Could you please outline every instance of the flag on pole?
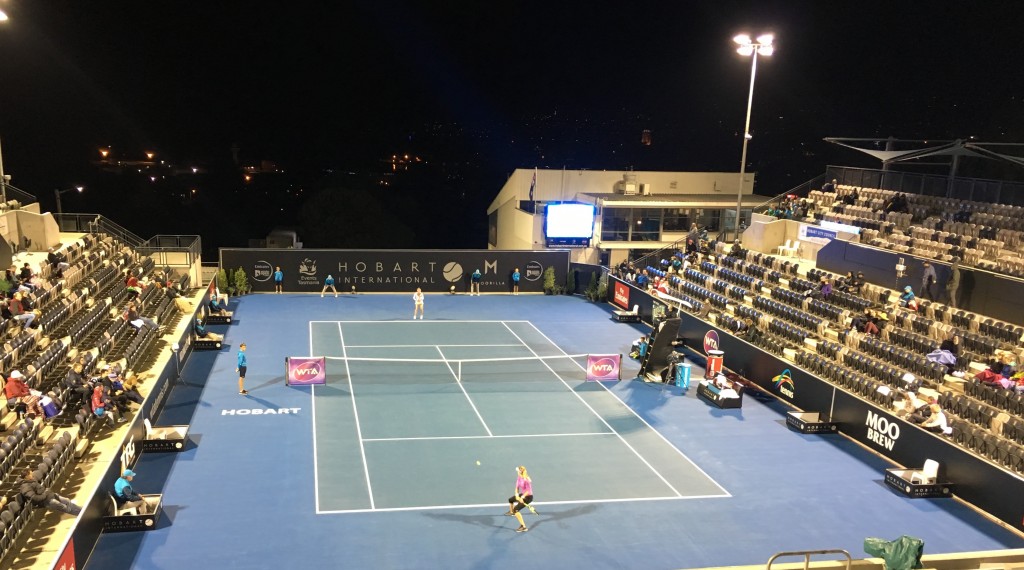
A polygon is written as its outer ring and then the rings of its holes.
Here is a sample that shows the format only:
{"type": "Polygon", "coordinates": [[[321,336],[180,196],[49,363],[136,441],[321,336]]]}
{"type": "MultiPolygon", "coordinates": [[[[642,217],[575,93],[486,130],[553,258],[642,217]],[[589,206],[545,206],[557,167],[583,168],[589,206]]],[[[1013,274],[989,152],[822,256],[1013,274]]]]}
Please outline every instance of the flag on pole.
{"type": "Polygon", "coordinates": [[[537,178],[537,170],[535,169],[530,186],[529,191],[529,201],[533,202],[534,198],[534,191],[536,186],[537,178]]]}

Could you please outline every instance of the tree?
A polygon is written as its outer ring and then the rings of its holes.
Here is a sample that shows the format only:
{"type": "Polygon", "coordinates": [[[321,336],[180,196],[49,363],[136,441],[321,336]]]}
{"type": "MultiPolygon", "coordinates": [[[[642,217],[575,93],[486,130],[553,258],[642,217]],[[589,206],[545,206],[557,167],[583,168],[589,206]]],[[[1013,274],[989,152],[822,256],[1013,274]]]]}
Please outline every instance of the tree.
{"type": "Polygon", "coordinates": [[[230,287],[230,284],[227,271],[222,268],[217,271],[217,286],[220,290],[225,291],[229,291],[230,287]]]}

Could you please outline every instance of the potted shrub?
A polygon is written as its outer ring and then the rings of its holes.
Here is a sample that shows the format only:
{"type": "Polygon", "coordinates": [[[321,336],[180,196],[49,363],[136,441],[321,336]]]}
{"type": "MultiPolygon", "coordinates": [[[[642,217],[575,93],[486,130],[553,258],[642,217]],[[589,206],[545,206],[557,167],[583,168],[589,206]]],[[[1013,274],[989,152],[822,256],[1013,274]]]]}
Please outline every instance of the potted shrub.
{"type": "Polygon", "coordinates": [[[229,279],[228,272],[222,268],[218,270],[216,280],[217,278],[217,286],[222,292],[226,291],[229,295],[234,293],[233,288],[229,279]]]}
{"type": "Polygon", "coordinates": [[[596,302],[598,298],[598,294],[599,282],[598,275],[595,271],[595,273],[591,273],[591,277],[587,287],[585,291],[585,295],[591,302],[596,302]]]}
{"type": "Polygon", "coordinates": [[[556,288],[555,281],[555,271],[553,266],[548,266],[543,273],[543,287],[545,294],[550,295],[554,293],[556,288]]]}
{"type": "Polygon", "coordinates": [[[564,293],[570,295],[574,295],[576,288],[576,272],[571,269],[567,272],[566,283],[564,293]]]}
{"type": "Polygon", "coordinates": [[[234,282],[237,294],[242,295],[249,292],[249,285],[246,273],[240,266],[235,272],[234,277],[234,282]]]}

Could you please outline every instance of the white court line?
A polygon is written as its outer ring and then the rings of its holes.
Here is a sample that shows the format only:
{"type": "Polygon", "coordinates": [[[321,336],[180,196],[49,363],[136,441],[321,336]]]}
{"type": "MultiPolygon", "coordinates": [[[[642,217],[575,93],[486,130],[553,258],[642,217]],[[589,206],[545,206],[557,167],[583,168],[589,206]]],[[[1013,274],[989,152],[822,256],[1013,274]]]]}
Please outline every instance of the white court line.
{"type": "MultiPolygon", "coordinates": [[[[726,498],[724,495],[695,495],[687,496],[645,497],[608,499],[599,499],[568,501],[554,501],[532,502],[531,505],[536,506],[593,504],[657,501],[667,501],[726,498]]],[[[425,506],[411,507],[395,507],[372,509],[331,510],[318,512],[317,514],[333,514],[394,512],[453,509],[486,508],[507,508],[508,502],[503,503],[425,506]]],[[[542,516],[547,513],[541,512],[542,516]]]]}
{"type": "MultiPolygon", "coordinates": [[[[314,486],[315,508],[316,512],[320,514],[319,495],[318,468],[316,417],[315,394],[315,386],[311,386],[312,431],[313,451],[314,475],[314,486]]],[[[309,355],[313,356],[313,345],[312,322],[309,322],[309,355]]]]}
{"type": "MultiPolygon", "coordinates": [[[[574,395],[607,427],[618,436],[622,443],[628,447],[646,466],[674,492],[679,496],[683,495],[670,483],[634,448],[628,443],[622,435],[617,433],[612,426],[583,399],[581,395],[571,388],[567,382],[545,362],[541,361],[570,391],[574,395]]],[[[506,324],[505,325],[510,333],[517,337],[530,352],[539,357],[539,355],[518,335],[506,324]]]]}
{"type": "MultiPolygon", "coordinates": [[[[399,322],[409,322],[414,319],[402,319],[400,318],[396,320],[311,320],[308,322],[371,322],[375,324],[393,324],[399,322]]],[[[435,324],[441,324],[465,322],[530,322],[527,320],[430,320],[435,324]]]]}
{"type": "Polygon", "coordinates": [[[528,438],[551,437],[599,436],[617,435],[612,432],[584,432],[582,433],[541,434],[496,435],[482,436],[443,436],[421,437],[381,438],[369,438],[362,441],[367,442],[409,441],[455,440],[466,439],[488,439],[511,438],[528,438]]]}
{"type": "Polygon", "coordinates": [[[400,344],[378,345],[347,345],[347,348],[422,348],[427,347],[431,348],[440,346],[447,348],[476,347],[517,347],[522,345],[515,343],[509,343],[507,344],[419,344],[400,344]]]}
{"type": "MultiPolygon", "coordinates": [[[[358,439],[360,443],[360,449],[369,497],[370,505],[371,510],[375,508],[371,482],[368,467],[368,462],[366,458],[365,449],[362,442],[361,426],[359,420],[354,390],[349,369],[348,360],[345,360],[346,374],[348,381],[358,439]]],[[[347,357],[347,350],[344,341],[341,322],[337,323],[343,356],[347,357]]]]}
{"type": "MultiPolygon", "coordinates": [[[[727,496],[733,496],[726,489],[707,473],[691,459],[673,444],[663,435],[627,404],[616,394],[601,382],[597,383],[614,397],[627,409],[665,442],[696,469],[708,479],[712,481],[727,496]]],[[[535,326],[532,322],[526,321],[533,328],[553,346],[563,353],[567,355],[565,351],[535,326]]],[[[587,370],[574,360],[575,364],[585,371],[587,370]]]]}
{"type": "Polygon", "coordinates": [[[476,407],[468,393],[465,389],[458,376],[451,366],[443,352],[439,346],[435,346],[441,357],[444,360],[447,367],[456,381],[456,383],[465,396],[469,404],[485,429],[489,437],[490,436],[494,436],[486,422],[476,407]]]}
{"type": "MultiPolygon", "coordinates": [[[[385,324],[391,324],[412,322],[411,319],[399,319],[392,321],[366,320],[341,320],[319,321],[309,321],[319,323],[362,323],[385,324]]],[[[502,323],[506,322],[519,323],[525,323],[530,321],[522,320],[509,320],[505,321],[495,320],[445,320],[443,321],[438,320],[429,322],[436,324],[478,323],[502,323]]]]}

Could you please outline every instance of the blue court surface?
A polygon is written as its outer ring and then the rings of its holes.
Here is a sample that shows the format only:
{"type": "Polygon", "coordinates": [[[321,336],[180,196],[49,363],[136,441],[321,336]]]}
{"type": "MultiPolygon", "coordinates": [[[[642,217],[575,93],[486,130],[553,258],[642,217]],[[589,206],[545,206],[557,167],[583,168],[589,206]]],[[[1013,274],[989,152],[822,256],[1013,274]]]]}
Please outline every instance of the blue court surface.
{"type": "Polygon", "coordinates": [[[633,381],[638,366],[627,359],[622,382],[585,382],[582,354],[624,353],[645,329],[611,321],[608,307],[565,296],[427,296],[425,320],[412,321],[410,295],[350,295],[337,298],[288,294],[247,296],[236,301],[236,324],[224,327],[226,350],[192,355],[157,424],[189,423],[192,445],[180,454],[144,454],[137,465],[136,490],[164,493],[165,514],[154,532],[103,535],[87,568],[277,568],[298,566],[356,568],[688,568],[762,563],[782,550],[841,548],[861,557],[864,537],[911,535],[924,539],[926,553],[1022,548],[1024,540],[953,500],[908,500],[888,491],[881,479],[889,463],[844,438],[800,435],[785,428],[785,405],[746,398],[743,409],[723,411],[708,407],[690,391],[633,381]],[[515,534],[516,520],[504,515],[519,464],[527,466],[533,479],[538,515],[524,514],[530,532],[515,534]],[[328,356],[327,386],[286,386],[284,380],[285,356],[328,356]],[[248,396],[238,395],[234,353],[243,340],[249,348],[248,396]]]}

